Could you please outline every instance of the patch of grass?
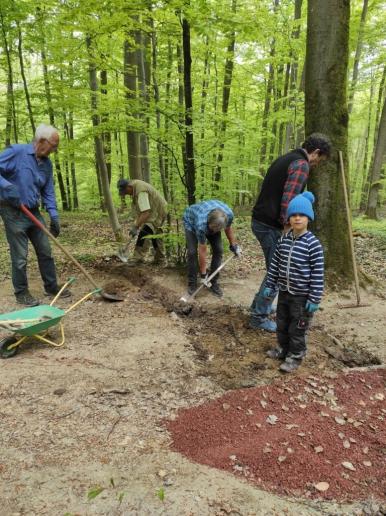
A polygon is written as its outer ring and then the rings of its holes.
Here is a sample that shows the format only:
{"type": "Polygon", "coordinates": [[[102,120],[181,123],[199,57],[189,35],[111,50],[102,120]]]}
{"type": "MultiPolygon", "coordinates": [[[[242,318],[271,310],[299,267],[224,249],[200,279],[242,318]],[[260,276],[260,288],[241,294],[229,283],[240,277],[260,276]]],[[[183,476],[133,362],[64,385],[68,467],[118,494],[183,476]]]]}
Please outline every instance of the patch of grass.
{"type": "Polygon", "coordinates": [[[369,219],[363,216],[359,217],[353,218],[353,229],[357,231],[365,232],[386,241],[386,219],[376,220],[369,219]]]}

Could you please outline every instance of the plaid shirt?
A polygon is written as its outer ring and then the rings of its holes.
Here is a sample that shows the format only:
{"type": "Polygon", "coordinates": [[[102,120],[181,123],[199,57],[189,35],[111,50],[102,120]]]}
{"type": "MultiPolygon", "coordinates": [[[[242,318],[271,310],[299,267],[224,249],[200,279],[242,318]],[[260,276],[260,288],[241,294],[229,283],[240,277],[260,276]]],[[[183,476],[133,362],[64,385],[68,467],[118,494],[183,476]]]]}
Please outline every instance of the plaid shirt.
{"type": "Polygon", "coordinates": [[[300,159],[291,163],[288,169],[288,176],[284,186],[282,199],[281,201],[280,222],[284,225],[287,221],[287,210],[289,202],[297,195],[302,192],[309,176],[309,164],[307,160],[300,159]]]}
{"type": "Polygon", "coordinates": [[[216,200],[208,200],[190,206],[186,208],[183,214],[183,221],[185,229],[195,234],[200,244],[206,244],[206,236],[208,232],[208,216],[211,211],[218,209],[224,211],[228,219],[227,228],[231,225],[233,221],[234,215],[231,209],[223,202],[216,200]]]}

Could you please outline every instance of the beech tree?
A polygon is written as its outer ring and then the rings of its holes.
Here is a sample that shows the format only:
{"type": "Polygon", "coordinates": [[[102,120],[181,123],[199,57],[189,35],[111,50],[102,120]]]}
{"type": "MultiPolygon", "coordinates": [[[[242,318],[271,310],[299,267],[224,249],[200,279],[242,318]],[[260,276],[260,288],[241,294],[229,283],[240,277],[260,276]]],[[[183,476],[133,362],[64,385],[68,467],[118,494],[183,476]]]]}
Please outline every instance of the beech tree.
{"type": "Polygon", "coordinates": [[[348,140],[347,80],[350,6],[348,0],[308,0],[305,84],[305,130],[307,135],[316,132],[324,133],[330,138],[333,145],[332,157],[329,161],[311,173],[308,188],[316,194],[316,231],[324,245],[327,270],[342,278],[353,280],[353,272],[350,257],[350,249],[348,227],[345,212],[342,208],[344,204],[344,195],[341,178],[338,151],[342,151],[344,157],[346,177],[348,181],[347,139],[348,140]]]}

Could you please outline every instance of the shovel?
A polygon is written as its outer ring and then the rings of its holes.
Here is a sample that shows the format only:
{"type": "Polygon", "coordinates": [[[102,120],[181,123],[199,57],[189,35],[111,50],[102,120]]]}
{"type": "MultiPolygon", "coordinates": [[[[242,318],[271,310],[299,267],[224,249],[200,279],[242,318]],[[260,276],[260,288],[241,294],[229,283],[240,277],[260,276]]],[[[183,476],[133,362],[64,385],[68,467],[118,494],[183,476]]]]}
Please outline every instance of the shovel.
{"type": "Polygon", "coordinates": [[[134,237],[131,237],[128,242],[124,245],[121,245],[118,250],[118,252],[116,256],[124,263],[127,263],[129,258],[127,254],[128,250],[129,247],[134,237]]]}
{"type": "MultiPolygon", "coordinates": [[[[50,232],[28,209],[25,205],[21,204],[20,208],[27,217],[40,229],[46,234],[48,238],[52,240],[55,245],[60,249],[83,274],[87,279],[96,289],[99,288],[96,283],[90,275],[85,269],[69,252],[50,232]]],[[[122,301],[125,299],[123,297],[115,294],[109,294],[101,290],[100,295],[105,299],[111,301],[122,301]]]]}
{"type": "Polygon", "coordinates": [[[190,295],[182,296],[179,300],[187,303],[193,300],[203,287],[209,285],[211,280],[220,272],[231,259],[235,257],[235,255],[231,255],[206,279],[205,283],[203,283],[190,295]]]}

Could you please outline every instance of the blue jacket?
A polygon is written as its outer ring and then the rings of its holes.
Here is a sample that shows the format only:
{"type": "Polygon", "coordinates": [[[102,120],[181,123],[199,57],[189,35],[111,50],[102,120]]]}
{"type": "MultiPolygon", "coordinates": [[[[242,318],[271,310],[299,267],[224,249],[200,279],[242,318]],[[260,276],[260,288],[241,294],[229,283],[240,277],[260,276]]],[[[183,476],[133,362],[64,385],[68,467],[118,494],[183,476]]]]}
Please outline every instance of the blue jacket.
{"type": "Polygon", "coordinates": [[[41,199],[51,218],[58,217],[53,180],[52,164],[49,158],[42,158],[41,163],[37,161],[33,144],[15,144],[4,150],[0,155],[0,200],[6,200],[6,194],[4,189],[11,184],[16,185],[18,189],[21,201],[24,204],[29,208],[33,208],[39,206],[41,199]]]}
{"type": "Polygon", "coordinates": [[[295,238],[291,229],[291,231],[281,237],[278,243],[267,274],[266,288],[274,288],[277,284],[280,290],[288,291],[290,294],[307,296],[308,300],[313,303],[319,304],[323,293],[324,283],[324,262],[323,249],[318,239],[309,231],[295,238]]]}

